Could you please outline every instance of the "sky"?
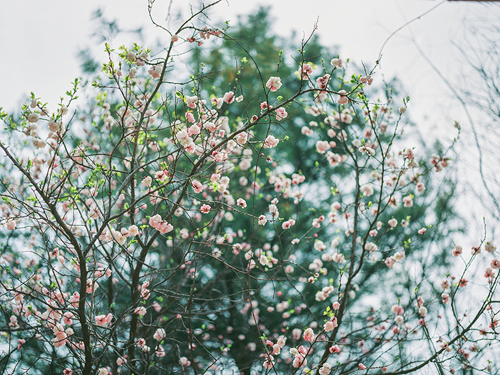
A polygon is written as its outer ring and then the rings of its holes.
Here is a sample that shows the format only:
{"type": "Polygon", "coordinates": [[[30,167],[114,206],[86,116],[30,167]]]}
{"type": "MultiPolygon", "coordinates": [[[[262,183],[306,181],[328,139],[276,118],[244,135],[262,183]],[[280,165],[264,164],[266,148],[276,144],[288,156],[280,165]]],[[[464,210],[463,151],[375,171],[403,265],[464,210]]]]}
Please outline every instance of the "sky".
{"type": "MultiPolygon", "coordinates": [[[[500,7],[470,2],[445,2],[426,0],[358,0],[354,1],[308,0],[305,6],[302,0],[275,0],[271,2],[256,0],[229,0],[217,5],[211,15],[214,22],[228,20],[236,22],[238,14],[247,15],[261,5],[272,5],[271,12],[275,19],[274,27],[278,34],[289,37],[294,29],[299,36],[310,31],[318,20],[318,34],[325,45],[340,46],[341,56],[357,62],[364,61],[373,63],[377,58],[384,43],[382,65],[376,76],[399,77],[413,100],[414,113],[420,112],[433,121],[437,113],[436,108],[442,105],[441,100],[449,96],[448,89],[425,60],[416,46],[450,79],[459,74],[462,67],[457,61],[461,56],[451,42],[460,42],[464,32],[464,23],[483,18],[499,20],[500,7]],[[415,20],[387,40],[392,33],[409,21],[419,17],[415,20]],[[424,15],[430,8],[436,8],[424,15]]],[[[0,107],[11,110],[18,106],[20,98],[32,91],[49,103],[57,100],[70,86],[70,82],[79,75],[77,52],[91,43],[90,39],[95,23],[90,22],[92,12],[99,7],[103,8],[105,16],[117,19],[120,25],[130,28],[144,26],[147,34],[155,31],[148,18],[146,1],[128,0],[89,0],[83,1],[61,0],[20,0],[1,3],[0,8],[0,45],[5,56],[1,63],[0,84],[0,107]]],[[[160,21],[165,20],[170,0],[156,0],[155,13],[160,21]]],[[[171,0],[171,10],[186,9],[186,0],[171,0]]]]}
{"type": "MultiPolygon", "coordinates": [[[[374,79],[398,77],[412,100],[410,108],[414,119],[439,124],[452,123],[456,103],[449,102],[450,90],[426,60],[430,60],[448,81],[453,81],[468,68],[459,62],[462,57],[452,42],[460,44],[467,30],[465,24],[481,22],[494,22],[500,18],[500,7],[486,3],[421,0],[358,0],[354,1],[322,0],[310,0],[305,3],[300,0],[276,0],[272,2],[257,0],[225,0],[215,7],[211,15],[214,22],[228,20],[236,23],[237,15],[246,15],[257,9],[258,5],[270,5],[276,33],[289,38],[293,29],[299,36],[310,33],[316,21],[321,42],[328,46],[340,46],[341,57],[357,62],[373,63],[382,51],[381,64],[374,79]],[[410,21],[408,25],[396,31],[410,21]]],[[[6,57],[0,62],[0,106],[10,111],[18,108],[22,97],[33,91],[45,101],[53,103],[70,87],[70,83],[80,74],[77,56],[79,50],[93,44],[90,36],[94,31],[95,23],[90,21],[93,12],[100,6],[108,18],[115,18],[122,27],[129,28],[144,27],[145,34],[165,38],[149,22],[146,0],[89,0],[83,1],[61,0],[20,0],[0,3],[0,46],[6,57]]],[[[187,10],[187,0],[156,0],[154,13],[159,21],[164,21],[170,5],[173,14],[179,10],[187,10]]],[[[192,1],[194,9],[199,4],[192,1]]],[[[106,55],[102,54],[98,58],[104,59],[106,55]]]]}
{"type": "MultiPolygon", "coordinates": [[[[433,121],[436,115],[436,108],[442,106],[441,100],[449,96],[449,90],[422,56],[421,51],[451,80],[461,73],[462,65],[456,61],[461,57],[451,41],[460,43],[466,22],[472,22],[482,18],[499,19],[500,7],[470,2],[446,2],[427,0],[371,0],[341,1],[310,0],[305,3],[300,0],[275,0],[271,2],[256,0],[228,0],[217,5],[211,15],[214,22],[228,20],[236,22],[238,14],[247,15],[262,5],[272,5],[271,12],[275,19],[274,27],[278,34],[289,37],[294,29],[298,35],[309,34],[314,24],[318,22],[318,34],[325,45],[340,46],[341,56],[357,62],[363,61],[373,63],[378,57],[383,45],[381,65],[376,77],[399,77],[412,99],[415,113],[419,113],[433,121]],[[391,34],[410,20],[415,20],[388,39],[391,34]]],[[[50,102],[56,100],[70,87],[69,83],[80,74],[76,52],[92,43],[90,39],[95,23],[90,22],[92,12],[100,6],[107,17],[117,19],[120,25],[129,28],[144,26],[147,34],[160,36],[148,20],[147,1],[127,0],[86,1],[50,0],[42,2],[35,0],[20,0],[13,2],[3,2],[0,6],[0,45],[6,57],[1,61],[0,88],[0,106],[10,110],[15,109],[21,97],[32,91],[50,102]]],[[[157,0],[155,4],[155,14],[161,22],[165,19],[170,3],[172,11],[186,8],[186,0],[157,0]]]]}
{"type": "MultiPolygon", "coordinates": [[[[381,65],[374,76],[375,82],[396,77],[401,81],[406,95],[411,97],[408,114],[430,137],[441,137],[449,142],[455,136],[453,122],[457,120],[466,125],[467,119],[460,104],[454,97],[449,85],[456,89],[463,88],[470,69],[457,47],[470,37],[470,25],[494,25],[500,18],[500,6],[487,3],[427,0],[358,0],[354,1],[326,0],[276,0],[272,2],[257,0],[224,0],[214,8],[210,15],[214,24],[228,20],[236,25],[237,16],[250,14],[260,5],[270,5],[276,34],[289,38],[293,29],[299,37],[309,33],[317,21],[321,44],[340,47],[340,56],[356,62],[373,63],[382,51],[381,65]]],[[[22,99],[32,91],[52,108],[71,86],[71,82],[80,75],[78,50],[96,44],[90,37],[95,30],[96,23],[91,22],[92,13],[100,6],[106,17],[116,19],[121,26],[130,29],[144,26],[145,36],[153,38],[167,38],[148,21],[147,1],[129,0],[45,0],[18,0],[0,3],[0,46],[4,57],[0,63],[0,106],[9,111],[18,110],[22,99]]],[[[170,6],[173,15],[178,11],[187,12],[189,2],[185,0],[155,0],[154,14],[157,20],[164,23],[170,6]]],[[[477,155],[467,147],[462,147],[472,180],[477,165],[475,159],[477,155]]],[[[113,40],[114,47],[132,40],[113,40]]],[[[101,45],[93,49],[99,53],[105,48],[101,45]]],[[[103,53],[97,56],[102,62],[106,58],[103,53]]],[[[195,10],[200,3],[192,1],[195,10]]]]}

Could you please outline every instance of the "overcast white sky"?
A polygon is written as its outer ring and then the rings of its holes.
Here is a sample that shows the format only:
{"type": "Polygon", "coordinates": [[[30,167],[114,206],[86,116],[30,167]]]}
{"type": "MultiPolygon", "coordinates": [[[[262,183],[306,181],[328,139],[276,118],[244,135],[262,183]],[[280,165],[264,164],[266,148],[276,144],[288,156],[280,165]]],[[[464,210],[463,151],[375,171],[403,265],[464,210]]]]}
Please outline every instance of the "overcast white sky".
{"type": "MultiPolygon", "coordinates": [[[[293,29],[299,34],[309,33],[319,16],[319,34],[323,45],[340,46],[341,57],[370,63],[376,60],[383,44],[391,34],[410,20],[420,17],[394,35],[384,46],[382,63],[374,79],[398,77],[411,97],[409,112],[422,128],[451,135],[453,120],[465,121],[460,105],[452,99],[450,90],[419,52],[417,45],[449,81],[460,88],[459,76],[469,70],[452,41],[460,44],[469,30],[465,25],[482,23],[494,25],[500,18],[500,7],[490,4],[471,2],[454,2],[425,0],[275,0],[271,2],[259,0],[229,0],[218,5],[211,14],[213,22],[231,20],[235,25],[238,14],[246,15],[256,10],[259,5],[272,5],[271,12],[276,21],[274,25],[276,33],[289,38],[293,29]],[[435,6],[428,14],[423,14],[435,6]]],[[[103,8],[106,16],[117,19],[120,25],[129,28],[144,26],[147,34],[153,35],[155,31],[148,18],[146,0],[45,0],[18,0],[0,2],[0,47],[3,57],[0,61],[0,107],[10,111],[18,108],[22,97],[33,91],[53,108],[58,100],[70,87],[70,82],[80,74],[77,53],[81,48],[91,45],[90,37],[94,24],[90,22],[92,12],[99,7],[103,8]]],[[[159,21],[165,19],[170,0],[157,0],[155,5],[159,21]]],[[[188,0],[172,0],[172,10],[186,9],[188,0]]],[[[191,1],[195,8],[199,2],[191,1]]],[[[115,47],[119,46],[121,41],[116,41],[115,47]]]]}

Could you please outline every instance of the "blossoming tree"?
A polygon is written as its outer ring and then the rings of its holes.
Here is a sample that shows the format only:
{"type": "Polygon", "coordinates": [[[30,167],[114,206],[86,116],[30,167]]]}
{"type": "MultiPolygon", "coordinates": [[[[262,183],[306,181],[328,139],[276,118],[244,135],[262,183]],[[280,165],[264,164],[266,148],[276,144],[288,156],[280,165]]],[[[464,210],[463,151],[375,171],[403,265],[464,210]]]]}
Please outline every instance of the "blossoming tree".
{"type": "Polygon", "coordinates": [[[162,56],[138,45],[114,49],[106,43],[107,61],[91,88],[82,88],[79,79],[54,111],[33,94],[18,121],[2,111],[7,133],[0,144],[5,175],[1,181],[3,250],[0,286],[1,367],[10,373],[99,374],[230,373],[236,371],[246,374],[345,373],[351,372],[400,374],[423,371],[452,372],[459,368],[492,371],[498,369],[494,356],[498,307],[495,298],[500,262],[494,255],[496,247],[485,239],[475,242],[469,257],[458,244],[445,251],[457,261],[447,268],[428,264],[434,250],[430,245],[424,258],[418,249],[432,242],[440,225],[424,226],[428,205],[435,205],[424,182],[451,163],[446,155],[426,155],[427,163],[420,164],[401,132],[408,98],[399,106],[388,89],[381,98],[370,98],[375,68],[346,76],[346,62],[335,56],[316,64],[307,55],[309,39],[304,41],[293,63],[295,72],[283,76],[285,61],[279,52],[273,74],[263,74],[255,57],[243,46],[229,82],[211,82],[210,74],[199,71],[184,82],[177,82],[182,66],[176,66],[176,51],[186,45],[195,50],[210,41],[235,40],[223,29],[199,25],[203,15],[215,2],[194,13],[174,31],[163,27],[169,41],[162,56]],[[306,171],[296,167],[294,155],[301,153],[315,161],[306,171]],[[471,282],[477,290],[476,307],[465,304],[471,282]],[[382,303],[365,292],[384,284],[382,303]],[[78,94],[93,90],[83,109],[77,106],[78,94]],[[252,90],[245,93],[245,73],[254,83],[252,90]],[[280,151],[287,144],[302,148],[294,153],[280,151]]]}

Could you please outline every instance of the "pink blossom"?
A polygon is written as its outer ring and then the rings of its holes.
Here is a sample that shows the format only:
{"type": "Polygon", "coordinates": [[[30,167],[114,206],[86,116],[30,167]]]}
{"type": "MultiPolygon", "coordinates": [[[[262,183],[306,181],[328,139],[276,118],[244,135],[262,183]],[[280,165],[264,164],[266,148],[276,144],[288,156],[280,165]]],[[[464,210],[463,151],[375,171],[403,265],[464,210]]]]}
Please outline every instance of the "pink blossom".
{"type": "Polygon", "coordinates": [[[490,253],[492,253],[496,250],[496,246],[493,244],[489,242],[486,242],[485,246],[485,250],[490,253]]]}
{"type": "Polygon", "coordinates": [[[307,364],[307,360],[304,355],[299,354],[294,356],[294,361],[293,359],[292,365],[294,368],[298,368],[303,367],[307,364]]]}
{"type": "Polygon", "coordinates": [[[197,106],[195,105],[198,101],[198,97],[196,96],[191,96],[193,97],[187,96],[185,97],[187,105],[190,108],[194,108],[197,106]]]}
{"type": "Polygon", "coordinates": [[[237,205],[243,208],[246,208],[247,206],[247,204],[245,200],[241,198],[238,198],[237,201],[237,205]]]}
{"type": "Polygon", "coordinates": [[[67,335],[63,328],[61,324],[56,324],[53,329],[53,333],[54,333],[56,337],[52,340],[53,343],[56,348],[59,347],[66,345],[67,341],[67,335]]]}
{"type": "Polygon", "coordinates": [[[348,93],[344,90],[340,90],[338,94],[339,94],[339,98],[337,99],[337,103],[340,104],[347,104],[349,100],[347,94],[348,93]]]}
{"type": "Polygon", "coordinates": [[[325,76],[319,77],[318,77],[316,81],[320,89],[326,89],[330,78],[330,75],[328,74],[323,75],[325,76]]]}
{"type": "Polygon", "coordinates": [[[246,143],[248,139],[248,134],[244,132],[238,134],[236,138],[236,142],[240,145],[242,145],[246,143]]]}
{"type": "Polygon", "coordinates": [[[330,364],[326,362],[322,366],[319,370],[319,374],[322,375],[326,375],[330,374],[331,370],[331,364],[330,364]]]}
{"type": "Polygon", "coordinates": [[[427,308],[425,306],[421,306],[419,309],[419,314],[423,317],[425,317],[427,314],[427,308]]]}
{"type": "Polygon", "coordinates": [[[141,291],[141,295],[146,301],[150,296],[150,290],[148,289],[142,289],[141,291]]]}
{"type": "Polygon", "coordinates": [[[161,234],[165,234],[171,232],[173,229],[173,225],[164,221],[162,221],[162,222],[159,227],[160,228],[156,228],[161,234]]]}
{"type": "Polygon", "coordinates": [[[161,75],[161,73],[163,69],[163,64],[157,64],[148,69],[148,73],[153,77],[151,78],[158,79],[161,75]]]}
{"type": "Polygon", "coordinates": [[[186,367],[190,366],[191,362],[185,357],[181,357],[179,361],[180,364],[186,367]]]}
{"type": "Polygon", "coordinates": [[[279,336],[278,340],[277,341],[277,345],[281,348],[283,348],[285,345],[286,341],[286,337],[282,336],[279,336]]]}
{"type": "Polygon", "coordinates": [[[349,124],[351,123],[353,118],[352,117],[349,111],[350,110],[344,110],[341,114],[340,118],[342,122],[349,124]]]}
{"type": "Polygon", "coordinates": [[[445,280],[442,280],[441,285],[442,289],[444,290],[448,289],[451,285],[449,281],[447,279],[443,279],[445,280]]]}
{"type": "Polygon", "coordinates": [[[128,229],[128,235],[134,237],[138,235],[139,231],[137,226],[135,225],[131,225],[128,229]]]}
{"type": "Polygon", "coordinates": [[[312,69],[311,65],[307,63],[303,64],[302,64],[300,68],[300,78],[303,80],[307,80],[312,73],[313,72],[312,69]]]}
{"type": "Polygon", "coordinates": [[[207,204],[205,204],[201,206],[201,209],[200,209],[203,214],[208,214],[210,212],[211,208],[211,206],[207,204]]]}
{"type": "Polygon", "coordinates": [[[342,66],[342,60],[339,58],[335,58],[331,60],[331,65],[335,67],[336,68],[341,68],[342,66]]]}
{"type": "Polygon", "coordinates": [[[333,354],[334,353],[340,353],[340,349],[338,345],[332,345],[334,346],[330,347],[329,352],[333,354]]]}
{"type": "Polygon", "coordinates": [[[160,181],[161,182],[165,182],[168,177],[168,172],[166,173],[162,170],[155,172],[155,179],[160,181]]]}
{"type": "Polygon", "coordinates": [[[114,316],[110,313],[107,315],[101,315],[95,316],[96,324],[100,326],[107,326],[111,321],[113,317],[114,316]]]}
{"type": "Polygon", "coordinates": [[[250,259],[247,265],[247,270],[250,270],[255,268],[256,266],[256,262],[252,259],[250,259]]]}
{"type": "Polygon", "coordinates": [[[290,228],[291,226],[295,225],[295,220],[291,219],[290,219],[287,221],[283,222],[282,226],[283,230],[284,228],[285,230],[290,228]]]}
{"type": "Polygon", "coordinates": [[[160,312],[162,308],[160,304],[156,301],[154,301],[152,305],[152,306],[156,312],[160,312]]]}
{"type": "Polygon", "coordinates": [[[275,92],[276,91],[282,86],[281,79],[278,77],[270,77],[267,82],[266,85],[266,87],[270,89],[271,92],[275,92]]]}
{"type": "Polygon", "coordinates": [[[222,107],[223,103],[224,103],[222,98],[212,98],[211,102],[213,106],[214,106],[219,109],[222,107]]]}
{"type": "Polygon", "coordinates": [[[323,243],[324,242],[319,240],[315,242],[314,245],[315,250],[320,251],[322,251],[326,249],[326,245],[323,243]]]}
{"type": "Polygon", "coordinates": [[[72,320],[74,317],[74,315],[70,312],[65,312],[63,315],[63,323],[67,325],[71,326],[73,322],[72,320]]]}
{"type": "Polygon", "coordinates": [[[126,358],[119,357],[116,361],[116,362],[118,366],[122,366],[127,363],[127,362],[126,358]]]}
{"type": "Polygon", "coordinates": [[[385,264],[386,264],[388,268],[392,268],[396,262],[396,260],[392,257],[390,257],[385,260],[385,264]]]}
{"type": "Polygon", "coordinates": [[[19,339],[17,340],[18,342],[17,348],[18,350],[21,349],[22,345],[25,344],[26,341],[23,339],[19,339]]]}
{"type": "Polygon", "coordinates": [[[394,259],[398,262],[405,258],[405,254],[402,250],[401,252],[396,252],[394,255],[394,259]]]}
{"type": "Polygon", "coordinates": [[[454,257],[455,255],[455,257],[461,254],[462,252],[462,247],[458,245],[456,245],[452,253],[454,257]]]}
{"type": "Polygon", "coordinates": [[[223,97],[223,101],[229,104],[231,104],[234,100],[235,96],[234,92],[230,91],[226,93],[225,93],[223,97]]]}
{"type": "Polygon", "coordinates": [[[154,228],[155,228],[160,225],[161,221],[162,221],[161,216],[157,214],[157,215],[150,217],[149,221],[149,225],[154,228]]]}
{"type": "Polygon", "coordinates": [[[304,340],[312,343],[313,342],[315,337],[314,332],[312,329],[313,328],[308,328],[304,331],[303,338],[304,340]]]}
{"type": "Polygon", "coordinates": [[[288,116],[288,114],[285,109],[284,107],[279,107],[281,108],[276,109],[276,120],[279,121],[283,120],[284,119],[288,116]]]}
{"type": "Polygon", "coordinates": [[[39,119],[39,115],[37,113],[33,112],[32,112],[28,114],[27,119],[30,123],[36,123],[39,119]]]}
{"type": "Polygon", "coordinates": [[[271,352],[275,355],[279,355],[281,351],[281,347],[277,344],[276,344],[274,345],[273,346],[273,352],[271,352]]]}
{"type": "Polygon", "coordinates": [[[86,292],[90,294],[95,292],[95,291],[99,286],[99,284],[98,283],[93,281],[89,279],[90,280],[87,280],[86,288],[86,292]]]}
{"type": "Polygon", "coordinates": [[[165,352],[163,347],[162,346],[158,346],[155,352],[155,354],[159,357],[163,357],[165,356],[165,352]]]}
{"type": "Polygon", "coordinates": [[[391,311],[397,315],[403,315],[404,311],[404,309],[399,305],[394,305],[393,307],[392,305],[391,311]]]}
{"type": "Polygon", "coordinates": [[[413,201],[411,195],[403,197],[404,207],[412,207],[413,205],[413,201]]]}
{"type": "Polygon", "coordinates": [[[140,316],[144,316],[145,315],[147,311],[145,307],[143,306],[139,306],[141,307],[137,307],[134,311],[134,313],[140,315],[140,316]]]}
{"type": "Polygon", "coordinates": [[[208,130],[210,133],[214,132],[217,127],[213,122],[208,121],[203,124],[203,128],[208,130]]]}
{"type": "Polygon", "coordinates": [[[366,184],[361,187],[361,190],[364,196],[368,196],[366,197],[373,195],[374,191],[373,186],[370,184],[366,184]]]}
{"type": "Polygon", "coordinates": [[[341,263],[342,264],[346,262],[346,261],[343,254],[337,253],[336,253],[332,255],[332,260],[337,263],[341,263]]]}
{"type": "Polygon", "coordinates": [[[449,294],[445,293],[442,293],[441,297],[442,297],[444,305],[445,304],[449,301],[450,296],[449,298],[449,294]]]}
{"type": "Polygon", "coordinates": [[[476,255],[480,253],[481,252],[481,248],[478,246],[473,246],[471,250],[472,255],[476,255]]]}
{"type": "Polygon", "coordinates": [[[420,295],[417,299],[417,303],[418,307],[422,306],[424,303],[425,302],[421,296],[420,295]]]}
{"type": "Polygon", "coordinates": [[[276,147],[279,142],[279,139],[276,139],[273,135],[269,135],[265,140],[264,144],[264,148],[272,148],[276,147]]]}
{"type": "Polygon", "coordinates": [[[69,302],[73,305],[74,308],[78,308],[80,297],[79,293],[78,292],[74,292],[74,294],[69,298],[69,302]]]}
{"type": "Polygon", "coordinates": [[[373,81],[373,78],[369,75],[363,77],[361,77],[360,80],[361,83],[371,85],[373,81]]]}
{"type": "Polygon", "coordinates": [[[6,224],[8,230],[14,230],[16,227],[16,221],[12,220],[8,220],[6,224]]]}
{"type": "Polygon", "coordinates": [[[9,319],[10,321],[9,326],[13,327],[17,327],[18,326],[17,323],[17,317],[15,315],[11,315],[10,319],[9,319]]]}
{"type": "Polygon", "coordinates": [[[203,187],[203,186],[199,181],[195,180],[194,179],[191,183],[193,189],[195,193],[200,193],[202,191],[203,187]]]}
{"type": "Polygon", "coordinates": [[[316,150],[321,154],[323,154],[330,149],[330,145],[329,142],[325,141],[317,141],[316,146],[316,150]]]}
{"type": "Polygon", "coordinates": [[[416,187],[418,192],[423,192],[425,190],[425,186],[424,183],[420,182],[418,183],[417,183],[416,187]]]}
{"type": "Polygon", "coordinates": [[[312,226],[316,228],[320,228],[321,224],[321,223],[324,219],[324,216],[323,215],[318,218],[313,219],[312,226]]]}
{"type": "Polygon", "coordinates": [[[198,134],[200,134],[201,130],[199,126],[195,124],[193,125],[191,125],[188,129],[188,135],[190,136],[198,134]]]}
{"type": "Polygon", "coordinates": [[[338,320],[334,317],[333,319],[325,323],[324,328],[325,331],[327,332],[331,332],[335,328],[338,326],[337,321],[338,320]]]}
{"type": "Polygon", "coordinates": [[[166,333],[164,329],[162,328],[158,328],[155,332],[153,336],[154,339],[158,341],[162,341],[166,336],[166,333]]]}
{"type": "Polygon", "coordinates": [[[274,364],[274,359],[272,355],[268,355],[267,354],[266,359],[263,364],[263,367],[267,370],[271,369],[273,368],[275,363],[274,364]]]}

